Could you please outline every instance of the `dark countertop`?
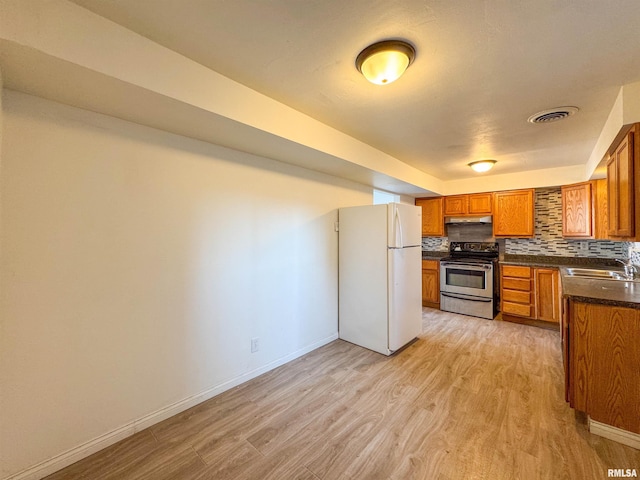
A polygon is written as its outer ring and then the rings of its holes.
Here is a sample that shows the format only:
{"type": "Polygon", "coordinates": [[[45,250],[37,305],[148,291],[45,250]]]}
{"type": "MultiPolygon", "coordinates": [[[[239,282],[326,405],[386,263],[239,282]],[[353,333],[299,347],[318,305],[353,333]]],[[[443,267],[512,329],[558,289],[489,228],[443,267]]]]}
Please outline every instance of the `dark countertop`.
{"type": "Polygon", "coordinates": [[[553,256],[531,255],[522,255],[504,254],[500,259],[500,264],[506,265],[540,267],[554,267],[577,266],[592,267],[599,268],[614,267],[618,264],[613,259],[604,259],[589,257],[565,257],[553,256]]]}
{"type": "Polygon", "coordinates": [[[563,296],[575,301],[590,303],[594,303],[640,309],[640,281],[622,281],[568,276],[565,268],[560,268],[563,296]]]}
{"type": "Polygon", "coordinates": [[[425,260],[438,260],[446,256],[450,256],[448,251],[424,251],[423,249],[422,254],[422,259],[425,260]]]}

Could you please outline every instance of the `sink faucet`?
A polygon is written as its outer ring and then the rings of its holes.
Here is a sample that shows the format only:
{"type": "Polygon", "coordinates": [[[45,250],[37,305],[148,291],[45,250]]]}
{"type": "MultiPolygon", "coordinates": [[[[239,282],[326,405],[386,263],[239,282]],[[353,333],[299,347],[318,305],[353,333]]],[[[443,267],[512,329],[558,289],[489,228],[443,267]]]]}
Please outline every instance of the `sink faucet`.
{"type": "Polygon", "coordinates": [[[615,259],[615,261],[623,265],[624,271],[625,276],[631,279],[633,279],[637,276],[638,272],[636,266],[632,264],[630,260],[626,262],[619,259],[615,259]]]}

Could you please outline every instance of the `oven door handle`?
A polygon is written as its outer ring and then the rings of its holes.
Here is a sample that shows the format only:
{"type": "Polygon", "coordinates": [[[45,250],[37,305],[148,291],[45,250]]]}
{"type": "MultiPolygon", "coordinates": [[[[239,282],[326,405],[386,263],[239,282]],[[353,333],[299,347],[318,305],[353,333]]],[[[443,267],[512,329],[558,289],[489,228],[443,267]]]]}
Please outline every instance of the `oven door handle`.
{"type": "Polygon", "coordinates": [[[491,270],[492,266],[491,264],[487,264],[480,266],[477,264],[472,264],[457,262],[441,262],[441,267],[463,267],[470,270],[475,271],[486,271],[491,270]]]}
{"type": "Polygon", "coordinates": [[[441,292],[442,297],[443,296],[448,297],[456,299],[466,300],[470,301],[488,303],[490,302],[494,299],[490,298],[474,297],[464,296],[460,296],[446,292],[441,292]]]}

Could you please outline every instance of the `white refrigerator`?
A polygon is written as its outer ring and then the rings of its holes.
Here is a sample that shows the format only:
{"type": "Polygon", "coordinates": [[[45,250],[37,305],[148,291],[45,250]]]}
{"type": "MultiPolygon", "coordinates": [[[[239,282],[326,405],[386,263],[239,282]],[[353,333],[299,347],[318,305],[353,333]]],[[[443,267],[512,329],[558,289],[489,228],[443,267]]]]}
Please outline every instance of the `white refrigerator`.
{"type": "Polygon", "coordinates": [[[396,203],[385,205],[374,205],[343,208],[339,210],[339,338],[386,355],[390,355],[417,337],[422,331],[421,283],[421,207],[396,203]]]}

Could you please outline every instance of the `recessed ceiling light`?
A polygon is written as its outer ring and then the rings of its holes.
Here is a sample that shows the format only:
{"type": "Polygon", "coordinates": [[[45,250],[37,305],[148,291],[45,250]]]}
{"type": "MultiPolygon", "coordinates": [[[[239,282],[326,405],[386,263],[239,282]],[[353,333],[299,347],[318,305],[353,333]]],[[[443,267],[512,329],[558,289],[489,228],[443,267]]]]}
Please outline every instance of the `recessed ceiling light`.
{"type": "Polygon", "coordinates": [[[537,124],[542,123],[548,123],[558,121],[566,118],[573,115],[579,111],[579,107],[569,106],[563,106],[550,109],[539,112],[533,115],[528,118],[528,122],[537,124]]]}
{"type": "Polygon", "coordinates": [[[497,162],[496,160],[486,159],[487,160],[482,160],[469,163],[468,166],[472,168],[475,171],[480,173],[485,172],[491,169],[497,162]]]}
{"type": "Polygon", "coordinates": [[[379,85],[385,85],[391,83],[399,78],[413,61],[415,58],[415,51],[414,47],[405,41],[395,40],[385,40],[371,45],[364,49],[356,58],[356,67],[369,82],[379,85]]]}

